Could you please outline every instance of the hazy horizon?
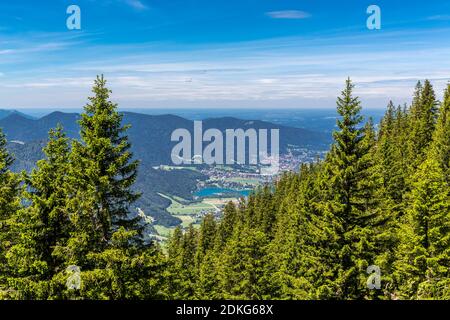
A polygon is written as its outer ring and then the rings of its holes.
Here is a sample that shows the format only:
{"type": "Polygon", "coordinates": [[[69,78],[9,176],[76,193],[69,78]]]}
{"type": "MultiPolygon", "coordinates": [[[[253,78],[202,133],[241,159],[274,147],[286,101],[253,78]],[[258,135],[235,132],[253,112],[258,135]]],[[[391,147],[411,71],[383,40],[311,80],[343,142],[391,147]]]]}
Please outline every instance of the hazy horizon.
{"type": "MultiPolygon", "coordinates": [[[[118,108],[122,112],[132,112],[155,116],[168,114],[178,116],[190,120],[205,120],[209,118],[216,118],[231,117],[243,120],[259,120],[287,126],[307,129],[315,131],[328,131],[335,126],[336,119],[338,115],[335,108],[317,109],[244,109],[240,109],[238,113],[233,109],[188,109],[184,108],[178,109],[172,109],[164,108],[158,109],[118,108]]],[[[48,115],[54,112],[80,113],[83,109],[61,109],[57,110],[51,109],[29,109],[15,110],[35,119],[39,119],[48,115]]],[[[362,115],[364,115],[366,120],[371,117],[377,125],[386,111],[382,109],[369,109],[367,108],[362,110],[362,115]]]]}

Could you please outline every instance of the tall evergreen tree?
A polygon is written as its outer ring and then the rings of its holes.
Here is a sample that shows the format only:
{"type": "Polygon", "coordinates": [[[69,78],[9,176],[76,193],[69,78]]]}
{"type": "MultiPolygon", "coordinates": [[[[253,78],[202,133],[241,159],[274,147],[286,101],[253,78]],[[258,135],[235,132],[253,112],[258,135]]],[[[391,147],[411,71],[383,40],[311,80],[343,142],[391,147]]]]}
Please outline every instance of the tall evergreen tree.
{"type": "Polygon", "coordinates": [[[396,274],[399,285],[398,297],[409,299],[424,298],[449,298],[450,273],[448,268],[450,261],[450,189],[444,178],[442,170],[434,159],[427,159],[420,167],[414,178],[413,188],[411,194],[411,203],[400,229],[400,236],[401,242],[398,252],[398,260],[396,264],[396,274]]]}
{"type": "MultiPolygon", "coordinates": [[[[409,299],[420,298],[449,299],[450,295],[450,272],[448,267],[450,263],[450,187],[448,177],[448,159],[450,159],[450,152],[449,99],[449,88],[447,88],[441,108],[438,122],[431,147],[426,159],[419,167],[413,178],[411,197],[407,215],[402,222],[400,233],[401,242],[398,252],[398,260],[396,264],[396,273],[399,289],[397,293],[400,297],[409,299]]],[[[433,126],[432,121],[427,126],[433,126]]]]}
{"type": "Polygon", "coordinates": [[[440,108],[439,113],[439,117],[434,135],[434,139],[430,153],[430,156],[435,159],[441,168],[448,185],[450,185],[450,84],[448,84],[444,94],[444,100],[440,108]]]}
{"type": "MultiPolygon", "coordinates": [[[[293,299],[317,299],[315,287],[321,284],[320,278],[326,268],[321,263],[319,258],[321,246],[327,241],[326,235],[320,227],[319,214],[316,204],[318,200],[318,185],[316,181],[320,167],[316,164],[310,165],[303,164],[298,175],[285,175],[282,180],[289,180],[289,190],[285,195],[279,207],[277,214],[277,224],[275,237],[269,246],[269,259],[272,275],[272,291],[275,297],[293,299]]],[[[281,183],[286,186],[288,182],[284,181],[281,183]]],[[[278,189],[273,197],[277,197],[278,189]]]]}
{"type": "Polygon", "coordinates": [[[185,299],[191,297],[195,296],[195,283],[196,283],[198,274],[197,274],[195,266],[195,259],[198,246],[198,232],[191,223],[188,229],[184,234],[183,239],[181,243],[181,252],[179,270],[179,275],[178,275],[182,282],[181,281],[180,294],[179,292],[180,297],[185,299]]]}
{"type": "Polygon", "coordinates": [[[75,266],[81,270],[81,287],[76,293],[64,287],[66,279],[65,270],[61,270],[54,278],[55,298],[117,299],[152,298],[161,297],[164,261],[160,248],[153,243],[143,243],[142,228],[138,223],[140,218],[132,205],[139,196],[132,188],[136,178],[138,162],[133,160],[126,132],[129,126],[122,125],[122,115],[117,112],[117,105],[109,100],[110,90],[106,88],[106,82],[103,77],[97,77],[93,90],[94,96],[90,98],[79,123],[81,141],[73,141],[67,185],[68,200],[67,209],[72,227],[69,237],[64,246],[58,246],[53,255],[64,260],[65,267],[75,266]]]}
{"type": "Polygon", "coordinates": [[[182,264],[182,255],[183,253],[182,248],[183,236],[183,232],[180,226],[177,226],[174,230],[170,236],[167,243],[167,254],[168,262],[167,266],[166,275],[165,291],[170,298],[175,299],[179,299],[183,298],[179,294],[183,285],[182,279],[180,279],[179,274],[182,264]]]}
{"type": "Polygon", "coordinates": [[[22,192],[20,175],[11,172],[11,167],[14,161],[13,158],[7,149],[7,139],[0,128],[0,297],[3,295],[9,296],[10,290],[7,279],[11,272],[11,270],[8,266],[7,261],[7,253],[14,244],[19,235],[13,227],[13,220],[21,206],[21,196],[22,192]]]}
{"type": "Polygon", "coordinates": [[[339,130],[335,131],[333,135],[335,142],[329,157],[325,163],[326,176],[330,186],[323,208],[323,217],[327,226],[333,230],[335,240],[327,246],[323,252],[323,262],[331,268],[329,279],[320,289],[322,297],[354,299],[367,297],[369,292],[366,286],[367,275],[366,268],[374,263],[377,249],[375,239],[376,228],[379,223],[378,212],[374,202],[373,170],[370,152],[373,136],[372,129],[365,129],[361,127],[362,118],[360,114],[361,108],[359,99],[353,96],[354,86],[348,78],[345,88],[337,101],[337,111],[341,117],[337,122],[339,130]]]}
{"type": "Polygon", "coordinates": [[[54,129],[50,130],[48,143],[43,150],[46,159],[38,161],[36,167],[32,172],[30,177],[26,179],[28,190],[25,194],[25,198],[31,205],[21,210],[14,218],[14,228],[19,236],[7,254],[8,264],[12,271],[9,280],[11,286],[21,292],[21,298],[47,298],[49,293],[49,281],[62,267],[63,260],[53,253],[56,247],[64,245],[68,238],[71,225],[66,208],[66,183],[69,164],[69,144],[61,126],[54,129]]]}
{"type": "Polygon", "coordinates": [[[426,80],[423,86],[419,82],[417,86],[410,112],[409,124],[408,149],[409,153],[408,158],[410,165],[410,173],[413,173],[416,168],[423,162],[426,156],[427,149],[431,143],[438,113],[436,97],[430,81],[426,80]]]}
{"type": "Polygon", "coordinates": [[[238,211],[236,207],[235,203],[230,201],[225,206],[223,210],[223,216],[217,228],[216,245],[216,251],[222,251],[229,240],[233,235],[233,231],[237,222],[238,216],[238,211]]]}
{"type": "Polygon", "coordinates": [[[195,263],[198,269],[202,263],[205,256],[214,249],[216,235],[217,231],[217,227],[215,219],[212,214],[207,214],[203,219],[202,223],[200,227],[199,234],[198,245],[196,250],[195,263]]]}
{"type": "Polygon", "coordinates": [[[220,282],[220,287],[224,290],[223,298],[228,299],[261,299],[265,298],[267,287],[267,279],[265,276],[265,272],[267,245],[266,235],[260,231],[244,226],[235,232],[221,256],[221,262],[219,265],[218,277],[220,282]]]}
{"type": "MultiPolygon", "coordinates": [[[[132,190],[137,174],[138,161],[132,160],[128,138],[125,133],[130,126],[122,125],[122,115],[117,112],[117,105],[109,100],[110,91],[106,86],[106,80],[101,76],[96,79],[93,89],[94,96],[90,97],[79,122],[81,131],[80,133],[81,141],[74,141],[71,156],[71,165],[69,177],[70,207],[71,219],[76,229],[76,236],[71,238],[70,245],[78,259],[82,261],[86,258],[86,250],[98,251],[106,247],[111,239],[113,233],[122,226],[129,230],[139,231],[135,234],[133,241],[141,241],[140,228],[137,223],[138,219],[132,207],[133,202],[140,196],[132,190]]],[[[80,263],[74,260],[75,264],[80,263]]]]}

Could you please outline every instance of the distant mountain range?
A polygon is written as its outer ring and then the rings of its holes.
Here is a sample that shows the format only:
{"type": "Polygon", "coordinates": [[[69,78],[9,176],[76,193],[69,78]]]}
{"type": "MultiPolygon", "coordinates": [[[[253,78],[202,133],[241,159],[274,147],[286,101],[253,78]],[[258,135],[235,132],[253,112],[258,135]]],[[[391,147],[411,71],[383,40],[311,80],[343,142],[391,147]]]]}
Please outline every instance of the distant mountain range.
{"type": "Polygon", "coordinates": [[[26,118],[33,119],[34,119],[33,117],[25,114],[21,112],[14,110],[8,110],[0,109],[0,119],[2,119],[12,115],[15,114],[19,115],[26,118]]]}
{"type": "MultiPolygon", "coordinates": [[[[170,194],[187,199],[191,198],[199,180],[207,180],[206,176],[191,170],[174,170],[168,171],[156,170],[152,167],[164,164],[171,164],[171,151],[176,142],[171,142],[170,138],[173,131],[179,128],[184,128],[193,132],[193,121],[175,115],[150,115],[128,112],[124,112],[123,123],[132,125],[128,132],[135,157],[141,161],[140,172],[136,187],[143,195],[137,204],[146,213],[158,220],[158,224],[169,226],[180,224],[179,219],[169,214],[165,209],[171,204],[168,199],[162,197],[157,193],[170,194]]],[[[19,112],[13,111],[8,112],[0,111],[0,126],[7,136],[9,143],[9,148],[16,158],[14,170],[31,170],[37,161],[43,157],[41,149],[46,143],[49,130],[61,124],[69,137],[75,139],[79,138],[79,127],[77,122],[81,115],[73,113],[54,112],[39,119],[35,119],[19,112]]],[[[312,150],[325,150],[330,141],[330,135],[298,128],[294,128],[257,120],[243,120],[231,117],[203,119],[203,129],[216,128],[224,132],[227,129],[280,129],[280,153],[286,152],[288,146],[294,145],[312,150]]]]}
{"type": "MultiPolygon", "coordinates": [[[[176,143],[170,141],[171,133],[178,128],[185,128],[193,132],[193,121],[175,115],[148,115],[128,112],[124,112],[123,123],[132,125],[128,132],[136,157],[146,164],[150,165],[171,164],[171,150],[176,143]]],[[[79,127],[77,121],[81,115],[73,113],[54,112],[39,119],[33,119],[17,112],[13,112],[0,120],[0,126],[10,141],[32,142],[47,139],[48,131],[59,124],[63,126],[68,136],[75,139],[79,137],[79,127]]],[[[285,152],[290,144],[314,150],[326,148],[330,141],[330,136],[326,133],[312,131],[299,128],[294,128],[257,120],[251,121],[228,117],[203,120],[204,131],[210,128],[216,128],[224,132],[227,129],[236,129],[241,128],[245,130],[250,128],[259,129],[280,129],[280,152],[285,152]]]]}

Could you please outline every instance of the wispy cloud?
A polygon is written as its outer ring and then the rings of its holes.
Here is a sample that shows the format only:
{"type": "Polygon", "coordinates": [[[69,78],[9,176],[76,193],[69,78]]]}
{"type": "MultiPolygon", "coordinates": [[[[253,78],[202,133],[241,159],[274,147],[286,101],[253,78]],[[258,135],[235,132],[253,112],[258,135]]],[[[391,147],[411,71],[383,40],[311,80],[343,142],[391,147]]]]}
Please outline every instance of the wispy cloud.
{"type": "Polygon", "coordinates": [[[137,10],[147,10],[148,8],[149,7],[140,0],[124,0],[126,1],[124,2],[133,8],[137,10]]]}
{"type": "Polygon", "coordinates": [[[450,14],[448,15],[436,15],[428,17],[427,20],[444,21],[446,21],[450,20],[450,14]]]}
{"type": "Polygon", "coordinates": [[[450,62],[444,58],[450,54],[450,45],[432,46],[448,34],[450,29],[433,30],[420,32],[388,32],[370,36],[366,34],[336,35],[319,38],[306,36],[268,39],[255,41],[193,46],[177,45],[175,51],[169,46],[160,48],[154,44],[93,45],[88,41],[75,50],[72,43],[86,38],[61,40],[62,47],[53,46],[58,35],[35,38],[3,50],[13,50],[0,52],[0,67],[5,76],[0,79],[0,104],[27,107],[47,107],[49,103],[63,107],[73,107],[83,105],[90,92],[92,81],[96,74],[105,73],[113,91],[113,97],[121,106],[146,107],[209,107],[213,106],[230,107],[242,106],[255,107],[267,107],[276,106],[293,107],[304,106],[311,107],[332,106],[342,87],[344,79],[350,74],[357,85],[357,93],[363,100],[364,106],[383,107],[390,98],[399,103],[409,102],[416,80],[430,78],[440,95],[449,78],[450,62]],[[413,61],[407,57],[421,56],[420,61],[413,61]],[[7,57],[21,61],[5,63],[7,57]]]}
{"type": "Polygon", "coordinates": [[[310,17],[311,16],[308,12],[296,10],[285,10],[281,11],[274,11],[268,12],[265,14],[272,18],[277,19],[305,19],[310,17]]]}

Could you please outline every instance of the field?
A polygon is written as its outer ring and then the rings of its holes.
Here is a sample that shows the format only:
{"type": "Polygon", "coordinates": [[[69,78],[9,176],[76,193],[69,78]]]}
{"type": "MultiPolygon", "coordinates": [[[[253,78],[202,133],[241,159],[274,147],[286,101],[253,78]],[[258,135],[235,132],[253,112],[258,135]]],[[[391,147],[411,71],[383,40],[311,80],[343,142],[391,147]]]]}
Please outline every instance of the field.
{"type": "Polygon", "coordinates": [[[158,234],[163,237],[168,238],[171,234],[173,230],[174,229],[163,226],[159,225],[155,225],[154,227],[158,234]]]}
{"type": "MultiPolygon", "coordinates": [[[[237,202],[237,198],[210,198],[204,199],[200,202],[190,203],[183,199],[162,194],[159,195],[171,201],[171,204],[167,210],[171,214],[182,220],[181,226],[186,229],[191,224],[198,228],[202,213],[213,213],[221,209],[224,205],[230,201],[237,202]]],[[[169,228],[159,225],[154,226],[160,236],[168,238],[175,228],[169,228]]]]}
{"type": "Polygon", "coordinates": [[[208,204],[219,207],[224,206],[229,202],[231,201],[237,203],[237,199],[235,198],[207,198],[203,200],[203,203],[208,204]]]}
{"type": "Polygon", "coordinates": [[[232,182],[241,184],[245,185],[249,185],[258,186],[260,183],[261,185],[261,179],[255,178],[233,177],[231,178],[226,178],[225,181],[228,182],[232,182]]]}
{"type": "MultiPolygon", "coordinates": [[[[191,215],[195,215],[206,211],[211,212],[216,212],[216,207],[209,203],[204,202],[188,203],[183,199],[174,197],[170,197],[166,195],[158,194],[172,201],[172,203],[167,209],[168,212],[176,216],[191,215]]],[[[182,219],[181,217],[178,218],[182,219]]]]}
{"type": "Polygon", "coordinates": [[[259,178],[245,177],[241,177],[235,176],[237,177],[229,177],[221,178],[213,177],[208,180],[209,184],[215,184],[219,187],[225,187],[227,183],[228,184],[232,183],[241,185],[243,187],[250,187],[248,186],[256,187],[260,185],[264,182],[263,180],[259,178]]]}

